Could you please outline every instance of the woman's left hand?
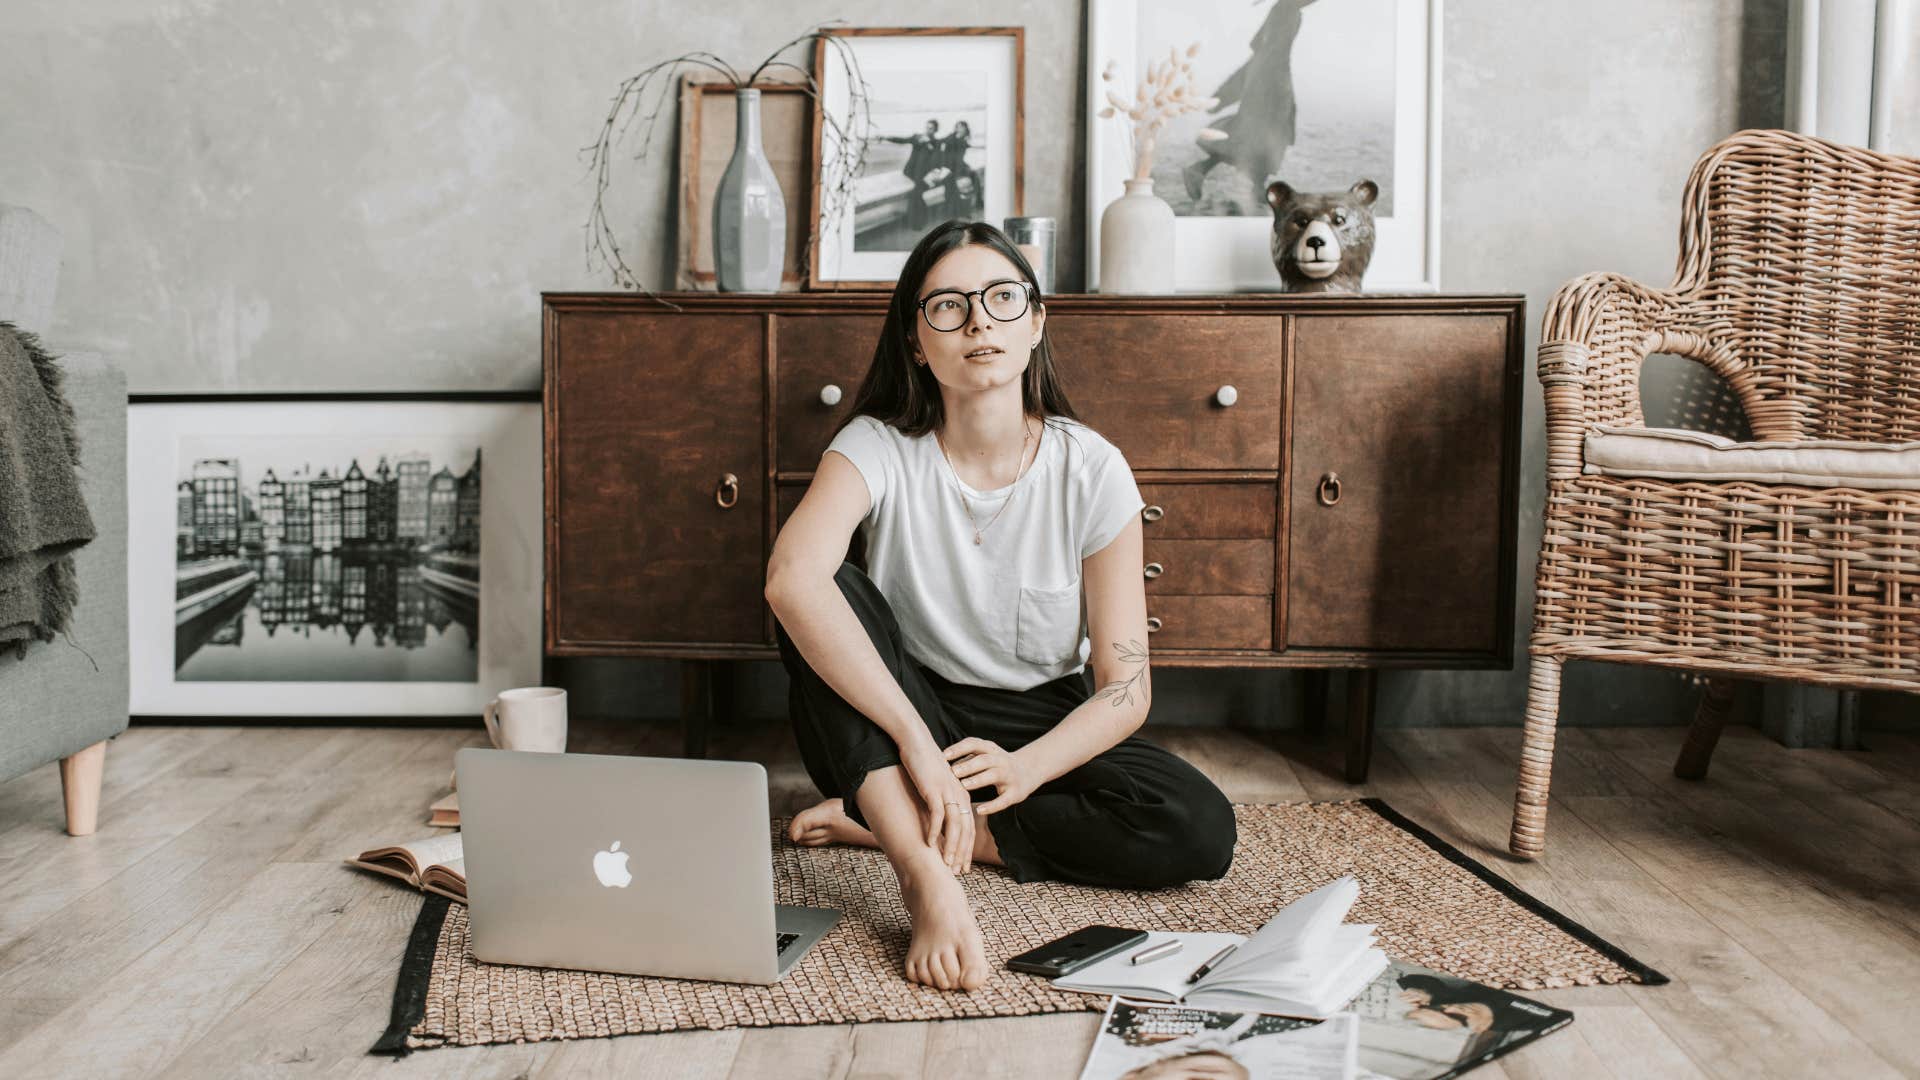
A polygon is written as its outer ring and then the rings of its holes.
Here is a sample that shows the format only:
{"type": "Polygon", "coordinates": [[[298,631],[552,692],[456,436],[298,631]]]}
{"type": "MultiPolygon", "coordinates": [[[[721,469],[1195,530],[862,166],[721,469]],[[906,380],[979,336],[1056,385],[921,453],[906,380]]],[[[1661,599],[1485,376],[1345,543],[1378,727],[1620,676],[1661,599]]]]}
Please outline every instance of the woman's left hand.
{"type": "Polygon", "coordinates": [[[1015,752],[1008,751],[992,741],[969,736],[946,747],[944,753],[964,787],[970,791],[989,785],[996,789],[997,795],[987,802],[974,804],[975,814],[982,816],[998,812],[1021,802],[1033,792],[1038,785],[1026,764],[1015,752]]]}

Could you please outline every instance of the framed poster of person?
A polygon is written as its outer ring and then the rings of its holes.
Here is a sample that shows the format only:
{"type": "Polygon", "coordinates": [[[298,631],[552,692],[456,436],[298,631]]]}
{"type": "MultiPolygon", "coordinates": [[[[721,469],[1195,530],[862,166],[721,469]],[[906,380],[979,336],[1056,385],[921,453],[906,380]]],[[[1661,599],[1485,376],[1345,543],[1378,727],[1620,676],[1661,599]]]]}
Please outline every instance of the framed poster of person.
{"type": "Polygon", "coordinates": [[[815,171],[808,211],[816,239],[809,265],[808,286],[817,289],[891,289],[911,249],[930,227],[949,219],[998,221],[1023,212],[1024,82],[1024,30],[1018,27],[964,27],[960,28],[851,28],[829,30],[854,52],[865,94],[852,94],[846,65],[830,61],[829,42],[816,40],[814,68],[821,89],[815,103],[813,133],[815,171]],[[842,143],[858,143],[857,154],[841,155],[842,143]]]}
{"type": "Polygon", "coordinates": [[[1439,289],[1440,68],[1442,0],[1196,0],[1171,6],[1142,0],[1090,0],[1086,112],[1088,290],[1099,289],[1101,213],[1120,196],[1133,167],[1127,117],[1100,117],[1111,89],[1130,100],[1147,65],[1177,50],[1200,97],[1217,99],[1217,105],[1175,117],[1156,135],[1152,167],[1153,192],[1175,211],[1175,288],[1183,292],[1278,291],[1282,286],[1269,249],[1274,215],[1264,193],[1278,179],[1300,192],[1342,193],[1366,178],[1379,188],[1372,210],[1376,235],[1362,290],[1422,292],[1439,289]]]}
{"type": "Polygon", "coordinates": [[[541,655],[542,458],[539,397],[516,394],[337,394],[133,395],[128,430],[131,711],[142,716],[373,717],[474,716],[499,688],[539,683],[541,655]]]}

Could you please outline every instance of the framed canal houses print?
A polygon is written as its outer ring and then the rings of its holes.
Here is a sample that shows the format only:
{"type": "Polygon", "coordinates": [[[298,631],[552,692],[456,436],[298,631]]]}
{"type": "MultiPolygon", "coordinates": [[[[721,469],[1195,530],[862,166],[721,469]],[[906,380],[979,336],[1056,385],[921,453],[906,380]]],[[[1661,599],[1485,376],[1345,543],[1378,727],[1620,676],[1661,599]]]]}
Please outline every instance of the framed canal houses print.
{"type": "Polygon", "coordinates": [[[134,395],[129,418],[129,571],[133,714],[147,716],[373,717],[472,716],[499,690],[540,681],[541,422],[535,394],[290,395],[134,395]]]}

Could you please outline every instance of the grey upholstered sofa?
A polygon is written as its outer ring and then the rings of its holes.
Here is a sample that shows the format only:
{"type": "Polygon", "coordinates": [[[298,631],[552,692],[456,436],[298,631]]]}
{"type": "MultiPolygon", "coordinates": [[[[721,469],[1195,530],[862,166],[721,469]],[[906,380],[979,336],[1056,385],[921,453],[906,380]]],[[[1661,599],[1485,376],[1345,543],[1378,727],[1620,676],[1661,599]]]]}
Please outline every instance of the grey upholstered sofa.
{"type": "Polygon", "coordinates": [[[81,485],[97,530],[97,537],[75,555],[80,597],[70,629],[72,642],[32,643],[21,657],[12,649],[0,649],[0,781],[59,761],[66,800],[67,830],[81,836],[94,831],[107,741],[127,729],[129,712],[126,463],[127,397],[124,371],[98,353],[65,350],[48,334],[61,250],[60,235],[41,217],[23,208],[0,205],[0,317],[37,334],[65,369],[65,393],[77,413],[82,454],[81,485]]]}

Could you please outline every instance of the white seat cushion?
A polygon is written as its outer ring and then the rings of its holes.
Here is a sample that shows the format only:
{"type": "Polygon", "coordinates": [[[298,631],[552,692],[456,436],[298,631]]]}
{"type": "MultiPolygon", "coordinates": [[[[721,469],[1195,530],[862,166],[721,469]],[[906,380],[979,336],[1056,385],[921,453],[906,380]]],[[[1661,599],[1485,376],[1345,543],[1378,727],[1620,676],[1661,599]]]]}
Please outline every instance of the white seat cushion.
{"type": "Polygon", "coordinates": [[[1738,480],[1819,488],[1920,489],[1920,442],[1878,443],[1823,440],[1742,442],[1707,433],[1675,429],[1603,426],[1585,436],[1585,474],[1717,482],[1738,480]]]}

